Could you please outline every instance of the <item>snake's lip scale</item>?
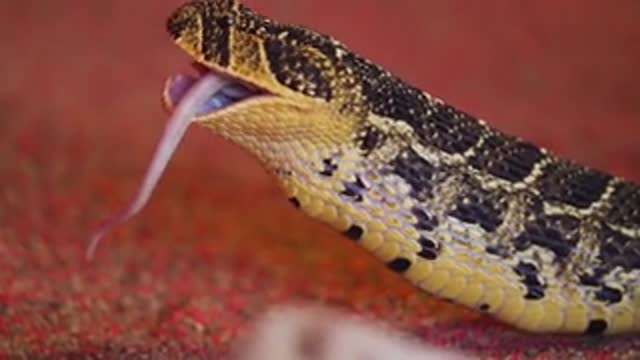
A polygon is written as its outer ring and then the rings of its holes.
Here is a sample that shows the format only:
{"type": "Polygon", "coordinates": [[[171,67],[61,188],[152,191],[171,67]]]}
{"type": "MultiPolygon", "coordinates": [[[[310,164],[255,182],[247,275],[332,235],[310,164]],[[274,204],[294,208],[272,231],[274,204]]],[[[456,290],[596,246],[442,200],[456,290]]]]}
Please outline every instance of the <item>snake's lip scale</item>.
{"type": "Polygon", "coordinates": [[[224,73],[216,71],[204,65],[197,62],[192,62],[191,66],[195,70],[196,74],[179,73],[169,76],[166,80],[164,86],[162,100],[163,106],[167,111],[172,112],[188,91],[200,78],[207,74],[211,74],[217,77],[227,80],[229,84],[215,94],[211,94],[210,98],[205,105],[198,113],[199,116],[207,115],[248,99],[265,96],[271,96],[272,94],[247,82],[224,73]]]}

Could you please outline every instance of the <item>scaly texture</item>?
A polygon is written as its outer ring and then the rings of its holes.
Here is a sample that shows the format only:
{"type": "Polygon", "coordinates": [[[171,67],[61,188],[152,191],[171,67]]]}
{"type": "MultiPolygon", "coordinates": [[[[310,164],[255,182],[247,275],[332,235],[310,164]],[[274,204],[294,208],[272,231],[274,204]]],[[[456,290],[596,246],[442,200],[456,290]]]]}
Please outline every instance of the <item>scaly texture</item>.
{"type": "Polygon", "coordinates": [[[196,120],[251,151],[275,174],[292,202],[310,215],[328,223],[376,255],[392,269],[426,291],[488,313],[519,328],[534,332],[609,334],[640,330],[640,189],[635,184],[559,158],[519,138],[506,135],[481,121],[410,85],[359,56],[331,38],[302,27],[281,24],[261,16],[233,0],[196,1],[179,8],[168,21],[168,30],[177,43],[198,62],[214,71],[255,86],[270,93],[200,117],[196,120]]]}

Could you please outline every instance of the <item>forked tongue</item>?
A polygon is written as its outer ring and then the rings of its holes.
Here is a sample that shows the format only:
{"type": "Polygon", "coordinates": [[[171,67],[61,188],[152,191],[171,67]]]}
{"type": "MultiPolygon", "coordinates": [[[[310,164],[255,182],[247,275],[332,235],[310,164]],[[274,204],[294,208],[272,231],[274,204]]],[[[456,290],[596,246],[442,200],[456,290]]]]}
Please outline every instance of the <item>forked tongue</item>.
{"type": "Polygon", "coordinates": [[[121,213],[112,218],[99,227],[92,236],[86,251],[86,258],[90,261],[93,257],[97,247],[104,235],[114,227],[123,223],[135,215],[145,206],[172,156],[190,124],[210,97],[230,82],[210,73],[203,76],[189,89],[181,100],[167,123],[164,133],[159,143],[139,189],[131,204],[121,213]]]}

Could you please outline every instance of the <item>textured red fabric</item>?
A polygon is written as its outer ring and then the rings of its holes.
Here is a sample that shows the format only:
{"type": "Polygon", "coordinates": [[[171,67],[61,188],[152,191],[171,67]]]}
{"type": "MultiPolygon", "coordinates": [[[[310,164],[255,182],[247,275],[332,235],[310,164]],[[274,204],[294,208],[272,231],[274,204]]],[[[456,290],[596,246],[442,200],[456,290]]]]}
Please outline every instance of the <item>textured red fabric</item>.
{"type": "MultiPolygon", "coordinates": [[[[640,341],[635,336],[598,339],[525,335],[478,315],[419,293],[351,243],[292,209],[272,181],[249,154],[194,126],[180,148],[147,209],[108,237],[99,249],[95,263],[85,264],[82,257],[87,236],[96,223],[126,204],[139,183],[166,117],[159,104],[160,90],[166,75],[186,68],[187,58],[170,42],[163,29],[166,16],[180,3],[176,0],[133,1],[25,0],[0,2],[0,336],[0,354],[31,357],[100,354],[109,357],[150,354],[172,357],[222,357],[256,316],[273,305],[302,300],[346,308],[419,335],[430,343],[513,359],[582,357],[599,359],[640,357],[640,341]]],[[[370,1],[253,1],[248,4],[278,19],[305,24],[331,34],[398,75],[509,132],[520,135],[569,157],[635,180],[640,180],[640,54],[639,1],[623,0],[613,3],[585,0],[518,2],[503,0],[473,2],[460,0],[370,1]]]]}

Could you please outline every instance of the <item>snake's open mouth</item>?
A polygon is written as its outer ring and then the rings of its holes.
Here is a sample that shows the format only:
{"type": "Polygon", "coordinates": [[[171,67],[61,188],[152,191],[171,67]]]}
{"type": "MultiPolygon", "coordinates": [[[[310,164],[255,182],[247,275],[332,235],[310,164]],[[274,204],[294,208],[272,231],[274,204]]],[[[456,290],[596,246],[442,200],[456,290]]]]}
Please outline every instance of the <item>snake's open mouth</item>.
{"type": "Polygon", "coordinates": [[[195,61],[192,65],[198,74],[194,75],[181,73],[169,77],[166,81],[163,93],[163,104],[167,110],[173,111],[176,107],[199,80],[206,75],[211,75],[217,77],[224,82],[223,86],[218,90],[210,94],[204,103],[198,105],[194,112],[197,117],[202,116],[222,109],[239,102],[254,97],[267,94],[266,92],[240,80],[232,78],[222,74],[214,73],[209,69],[195,61]]]}
{"type": "Polygon", "coordinates": [[[213,72],[201,65],[194,64],[199,76],[181,74],[172,76],[166,81],[163,93],[163,101],[165,106],[171,113],[163,135],[159,142],[143,181],[137,193],[129,206],[121,213],[117,215],[98,229],[91,239],[87,252],[87,257],[92,258],[100,239],[114,226],[127,220],[139,212],[147,203],[155,187],[188,127],[194,120],[205,115],[218,112],[234,104],[263,95],[269,96],[269,94],[239,80],[213,72]]]}

